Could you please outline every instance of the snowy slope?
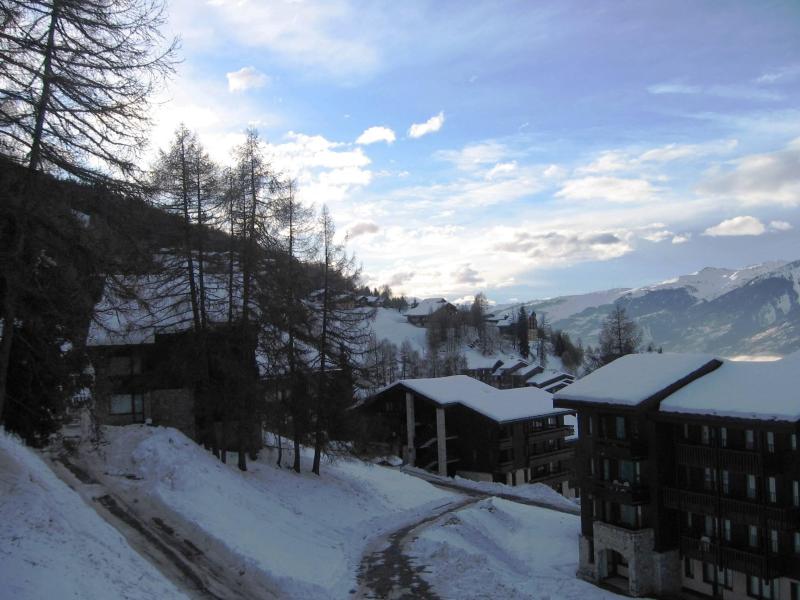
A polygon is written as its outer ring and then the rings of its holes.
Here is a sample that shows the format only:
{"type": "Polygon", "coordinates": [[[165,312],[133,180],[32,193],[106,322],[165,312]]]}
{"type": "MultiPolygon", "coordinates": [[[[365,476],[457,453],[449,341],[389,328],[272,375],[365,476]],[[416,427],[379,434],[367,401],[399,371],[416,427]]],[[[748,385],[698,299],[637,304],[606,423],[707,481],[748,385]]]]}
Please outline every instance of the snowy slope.
{"type": "Polygon", "coordinates": [[[421,573],[441,598],[478,599],[490,598],[517,599],[551,598],[561,600],[616,599],[621,597],[577,578],[577,541],[580,530],[580,517],[519,504],[496,498],[490,498],[439,519],[431,526],[419,532],[411,548],[415,564],[426,567],[421,573]]]}
{"type": "Polygon", "coordinates": [[[168,516],[170,521],[183,520],[192,526],[198,539],[206,539],[217,552],[225,550],[237,559],[243,570],[257,569],[289,598],[344,598],[355,585],[356,569],[361,555],[370,538],[425,513],[431,506],[448,502],[454,495],[404,473],[350,460],[323,465],[321,478],[310,473],[308,457],[304,457],[303,474],[276,467],[274,453],[262,451],[260,460],[250,463],[245,474],[236,469],[234,464],[223,464],[175,429],[155,427],[131,426],[105,428],[108,445],[104,450],[105,458],[92,454],[91,472],[123,497],[136,499],[139,506],[146,504],[168,516]]]}
{"type": "Polygon", "coordinates": [[[377,308],[375,311],[375,316],[372,326],[373,332],[378,340],[387,339],[399,348],[404,341],[408,340],[420,355],[424,354],[426,345],[426,332],[425,328],[412,325],[408,322],[406,317],[397,310],[384,308],[377,308]]]}
{"type": "Polygon", "coordinates": [[[110,598],[135,600],[185,598],[160,572],[133,550],[119,533],[99,516],[72,490],[57,477],[37,454],[0,429],[0,583],[0,597],[19,600],[50,599],[103,600],[110,598]]]}

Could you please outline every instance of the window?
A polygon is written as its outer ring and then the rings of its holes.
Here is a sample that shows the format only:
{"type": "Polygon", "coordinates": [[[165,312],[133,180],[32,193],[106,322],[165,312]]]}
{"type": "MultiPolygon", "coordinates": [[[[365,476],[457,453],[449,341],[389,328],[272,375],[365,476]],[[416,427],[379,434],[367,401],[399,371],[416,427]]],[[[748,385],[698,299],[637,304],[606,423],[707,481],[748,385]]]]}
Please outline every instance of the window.
{"type": "Polygon", "coordinates": [[[548,417],[548,427],[557,427],[558,423],[558,421],[557,417],[548,417]]]}
{"type": "Polygon", "coordinates": [[[747,578],[747,592],[749,596],[769,600],[773,599],[774,586],[772,580],[760,580],[759,576],[752,575],[747,578]]]}
{"type": "Polygon", "coordinates": [[[770,552],[777,554],[779,551],[779,546],[778,531],[773,528],[770,532],[770,552]]]}
{"type": "Polygon", "coordinates": [[[800,506],[800,482],[796,480],[792,482],[793,486],[793,505],[796,507],[800,506]]]}
{"type": "Polygon", "coordinates": [[[692,530],[693,522],[693,516],[691,512],[687,512],[686,514],[687,518],[687,527],[692,530]]]}
{"type": "Polygon", "coordinates": [[[747,499],[756,499],[757,492],[756,483],[756,479],[755,475],[749,474],[747,476],[747,499]]]}
{"type": "Polygon", "coordinates": [[[684,576],[687,578],[694,579],[694,568],[692,559],[685,555],[684,560],[684,576]]]}
{"type": "Polygon", "coordinates": [[[589,466],[590,474],[593,478],[595,475],[595,463],[594,458],[590,458],[589,461],[589,466]]]}
{"type": "Polygon", "coordinates": [[[722,484],[722,493],[726,495],[730,495],[730,476],[729,471],[723,470],[721,474],[722,484]]]}
{"type": "Polygon", "coordinates": [[[797,435],[796,433],[792,433],[790,437],[791,449],[791,450],[796,451],[797,449],[797,435]]]}
{"type": "Polygon", "coordinates": [[[725,587],[725,588],[732,589],[732,573],[730,569],[721,568],[709,563],[703,563],[703,579],[705,583],[716,583],[725,587]]]}
{"type": "Polygon", "coordinates": [[[777,494],[776,481],[775,477],[768,477],[768,497],[770,503],[777,503],[777,494]]]}
{"type": "Polygon", "coordinates": [[[686,440],[690,439],[689,438],[689,425],[687,424],[683,424],[683,438],[686,440]]]}
{"type": "Polygon", "coordinates": [[[727,428],[725,427],[721,427],[720,430],[720,447],[725,448],[727,448],[727,428]]]}
{"type": "Polygon", "coordinates": [[[709,445],[711,441],[710,430],[709,426],[703,425],[701,429],[701,439],[703,445],[709,445]]]}
{"type": "Polygon", "coordinates": [[[716,517],[712,517],[707,514],[704,518],[704,535],[710,538],[715,538],[716,536],[717,522],[716,517]]]}
{"type": "Polygon", "coordinates": [[[704,490],[715,490],[715,479],[714,475],[715,475],[714,471],[709,467],[704,467],[704,490]]]}
{"type": "Polygon", "coordinates": [[[640,463],[628,460],[619,460],[619,475],[621,480],[634,485],[640,483],[640,463]]]}
{"type": "Polygon", "coordinates": [[[800,532],[794,532],[793,537],[793,549],[795,554],[800,554],[800,532]]]}
{"type": "Polygon", "coordinates": [[[727,542],[731,542],[732,537],[731,530],[731,522],[729,519],[725,519],[723,523],[724,524],[723,531],[724,540],[727,542]]]}
{"type": "Polygon", "coordinates": [[[115,394],[111,396],[109,406],[109,414],[114,415],[133,415],[134,420],[143,420],[143,399],[141,394],[115,394]]]}
{"type": "Polygon", "coordinates": [[[754,525],[748,525],[748,540],[750,547],[757,548],[759,545],[758,531],[758,527],[754,525]]]}
{"type": "Polygon", "coordinates": [[[603,460],[603,479],[608,482],[611,478],[610,473],[610,463],[609,459],[605,458],[603,460]]]}
{"type": "Polygon", "coordinates": [[[769,431],[766,435],[767,439],[767,450],[770,454],[775,452],[775,441],[774,432],[769,431]]]}
{"type": "Polygon", "coordinates": [[[751,450],[755,448],[755,438],[753,430],[749,429],[745,431],[745,445],[746,449],[751,450]]]}
{"type": "Polygon", "coordinates": [[[639,523],[639,516],[640,512],[639,507],[635,507],[630,505],[620,504],[620,519],[621,523],[630,527],[636,527],[639,523]]]}
{"type": "Polygon", "coordinates": [[[615,430],[616,438],[622,440],[626,439],[625,417],[617,416],[615,419],[615,430]]]}

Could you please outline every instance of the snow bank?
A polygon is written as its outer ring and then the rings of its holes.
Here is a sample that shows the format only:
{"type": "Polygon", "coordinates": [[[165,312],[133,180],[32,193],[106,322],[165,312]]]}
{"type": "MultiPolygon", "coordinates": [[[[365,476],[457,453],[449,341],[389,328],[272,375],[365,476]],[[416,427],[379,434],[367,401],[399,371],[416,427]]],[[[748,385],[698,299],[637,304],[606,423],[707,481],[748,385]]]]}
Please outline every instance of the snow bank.
{"type": "Polygon", "coordinates": [[[82,499],[56,476],[39,456],[0,428],[0,583],[0,597],[19,599],[64,599],[71,598],[84,600],[118,598],[134,600],[181,598],[185,597],[148,562],[133,550],[116,530],[84,503],[82,499]]]}
{"type": "Polygon", "coordinates": [[[260,570],[291,598],[343,598],[354,587],[357,568],[362,552],[371,538],[408,521],[430,508],[452,500],[455,496],[405,474],[378,466],[347,460],[323,465],[321,478],[309,473],[308,457],[304,457],[303,475],[274,466],[275,456],[264,450],[261,460],[248,464],[249,472],[241,473],[234,464],[224,465],[175,429],[143,426],[106,427],[106,435],[110,443],[106,450],[106,462],[95,465],[94,470],[141,478],[116,477],[117,485],[130,486],[133,492],[181,517],[241,560],[244,568],[260,570]]]}
{"type": "Polygon", "coordinates": [[[522,505],[496,498],[490,498],[440,518],[429,527],[416,531],[417,538],[410,547],[414,564],[426,565],[420,575],[430,583],[437,594],[443,598],[475,599],[480,598],[528,599],[533,598],[556,598],[560,600],[613,599],[622,597],[599,588],[576,577],[580,517],[522,505]]]}

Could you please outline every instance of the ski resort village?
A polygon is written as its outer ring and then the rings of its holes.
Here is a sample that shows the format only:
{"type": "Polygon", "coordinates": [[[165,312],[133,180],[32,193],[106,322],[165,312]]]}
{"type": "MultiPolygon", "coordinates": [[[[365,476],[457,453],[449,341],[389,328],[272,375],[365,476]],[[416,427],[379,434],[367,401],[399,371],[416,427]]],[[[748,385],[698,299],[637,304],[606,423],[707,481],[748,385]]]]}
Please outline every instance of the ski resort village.
{"type": "Polygon", "coordinates": [[[297,0],[0,0],[0,600],[609,600],[629,597],[668,600],[800,600],[800,3],[789,1],[516,2],[297,0]]]}

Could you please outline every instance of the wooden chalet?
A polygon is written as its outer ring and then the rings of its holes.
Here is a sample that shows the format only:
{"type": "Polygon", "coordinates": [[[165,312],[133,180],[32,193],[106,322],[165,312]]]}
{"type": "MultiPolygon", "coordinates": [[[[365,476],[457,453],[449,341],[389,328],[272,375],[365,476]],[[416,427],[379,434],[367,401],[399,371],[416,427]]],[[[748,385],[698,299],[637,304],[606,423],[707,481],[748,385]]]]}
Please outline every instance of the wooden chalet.
{"type": "Polygon", "coordinates": [[[414,303],[403,313],[409,323],[418,326],[425,326],[432,315],[436,314],[443,310],[453,314],[457,313],[458,309],[454,305],[443,298],[429,298],[414,303]]]}
{"type": "Polygon", "coordinates": [[[398,381],[378,392],[366,406],[376,421],[375,429],[394,452],[403,457],[405,463],[432,471],[444,476],[460,476],[476,480],[501,482],[512,485],[533,482],[547,483],[561,493],[570,493],[569,487],[573,449],[567,439],[574,435],[573,414],[570,410],[553,408],[551,394],[535,388],[500,390],[464,375],[446,377],[398,381]]]}
{"type": "Polygon", "coordinates": [[[578,411],[580,434],[576,449],[576,475],[583,492],[578,575],[588,580],[613,585],[634,596],[700,596],[729,599],[800,600],[800,391],[800,354],[772,363],[733,362],[707,355],[648,354],[624,356],[555,394],[555,406],[578,411]]]}

